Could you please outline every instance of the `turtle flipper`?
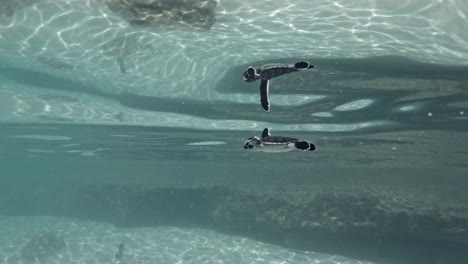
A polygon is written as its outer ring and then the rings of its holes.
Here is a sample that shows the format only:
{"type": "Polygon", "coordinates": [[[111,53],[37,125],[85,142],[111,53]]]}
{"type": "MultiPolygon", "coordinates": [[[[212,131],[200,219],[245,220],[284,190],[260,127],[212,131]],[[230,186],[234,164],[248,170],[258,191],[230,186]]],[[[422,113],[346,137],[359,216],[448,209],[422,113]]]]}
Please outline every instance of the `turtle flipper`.
{"type": "Polygon", "coordinates": [[[269,94],[269,81],[267,80],[263,80],[263,79],[261,80],[260,89],[261,105],[265,111],[269,111],[270,109],[270,105],[268,96],[269,94]]]}
{"type": "Polygon", "coordinates": [[[268,137],[272,136],[271,135],[268,128],[265,128],[263,131],[261,137],[262,135],[262,138],[268,137]]]}
{"type": "Polygon", "coordinates": [[[120,72],[122,73],[126,73],[126,69],[125,64],[123,58],[119,56],[118,58],[117,56],[117,62],[119,66],[120,72]]]}
{"type": "Polygon", "coordinates": [[[316,150],[316,146],[313,144],[307,141],[299,141],[295,142],[295,147],[298,149],[305,151],[310,150],[308,151],[312,151],[316,150]]]}

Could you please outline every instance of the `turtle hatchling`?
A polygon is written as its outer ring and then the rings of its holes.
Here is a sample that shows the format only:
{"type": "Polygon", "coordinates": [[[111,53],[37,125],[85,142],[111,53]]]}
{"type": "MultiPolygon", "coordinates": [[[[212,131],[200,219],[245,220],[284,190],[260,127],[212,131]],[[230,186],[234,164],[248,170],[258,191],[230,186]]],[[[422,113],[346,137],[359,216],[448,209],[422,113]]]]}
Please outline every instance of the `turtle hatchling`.
{"type": "Polygon", "coordinates": [[[262,133],[261,138],[255,136],[247,139],[244,145],[244,149],[249,150],[254,150],[268,152],[285,152],[293,150],[313,151],[316,150],[316,145],[304,140],[299,140],[294,138],[279,136],[271,136],[269,129],[265,128],[262,133]]]}
{"type": "Polygon", "coordinates": [[[265,111],[270,111],[270,105],[268,96],[269,92],[269,80],[276,77],[286,74],[299,71],[301,70],[314,68],[315,66],[305,61],[300,61],[295,63],[284,66],[267,66],[259,68],[255,68],[251,66],[247,68],[243,75],[244,81],[249,82],[254,82],[257,80],[261,80],[260,86],[260,90],[261,104],[265,111]]]}

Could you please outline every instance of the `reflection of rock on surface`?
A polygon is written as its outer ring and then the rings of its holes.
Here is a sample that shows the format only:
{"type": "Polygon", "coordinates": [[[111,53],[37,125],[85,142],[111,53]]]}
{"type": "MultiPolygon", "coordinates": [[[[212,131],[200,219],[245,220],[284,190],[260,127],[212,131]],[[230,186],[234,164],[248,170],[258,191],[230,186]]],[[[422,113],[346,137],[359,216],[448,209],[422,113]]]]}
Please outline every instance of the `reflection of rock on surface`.
{"type": "Polygon", "coordinates": [[[46,233],[41,233],[33,237],[21,250],[21,259],[27,263],[32,262],[43,261],[50,257],[58,252],[66,246],[65,240],[60,236],[55,233],[51,232],[44,232],[46,233]]]}
{"type": "Polygon", "coordinates": [[[209,30],[215,22],[215,18],[214,9],[218,3],[214,0],[105,0],[106,4],[110,10],[119,15],[133,25],[140,25],[153,27],[172,28],[187,28],[209,30]]]}
{"type": "Polygon", "coordinates": [[[9,17],[13,15],[15,11],[30,5],[37,3],[40,0],[1,0],[0,3],[0,17],[3,16],[7,16],[9,17]]]}
{"type": "Polygon", "coordinates": [[[74,70],[74,66],[61,60],[61,59],[48,56],[44,56],[42,55],[35,58],[40,63],[49,67],[56,70],[74,70]]]}

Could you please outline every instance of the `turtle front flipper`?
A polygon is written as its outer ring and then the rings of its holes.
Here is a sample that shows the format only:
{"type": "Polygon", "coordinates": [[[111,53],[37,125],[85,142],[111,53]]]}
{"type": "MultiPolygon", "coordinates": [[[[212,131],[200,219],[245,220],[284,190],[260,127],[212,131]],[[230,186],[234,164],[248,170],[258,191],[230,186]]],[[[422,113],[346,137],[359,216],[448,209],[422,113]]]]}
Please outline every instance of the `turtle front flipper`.
{"type": "Polygon", "coordinates": [[[119,56],[118,58],[117,56],[117,62],[119,66],[120,72],[122,73],[126,73],[126,69],[125,64],[123,58],[119,56]]]}
{"type": "Polygon", "coordinates": [[[316,150],[316,146],[313,144],[307,141],[298,141],[294,143],[296,148],[304,151],[308,151],[306,150],[312,151],[316,150]]]}
{"type": "Polygon", "coordinates": [[[263,80],[262,78],[260,86],[260,92],[261,104],[262,106],[265,111],[269,111],[270,110],[269,95],[269,81],[267,80],[263,80]]]}
{"type": "Polygon", "coordinates": [[[268,137],[272,136],[271,135],[268,128],[265,128],[263,131],[261,137],[262,135],[262,138],[268,137]]]}

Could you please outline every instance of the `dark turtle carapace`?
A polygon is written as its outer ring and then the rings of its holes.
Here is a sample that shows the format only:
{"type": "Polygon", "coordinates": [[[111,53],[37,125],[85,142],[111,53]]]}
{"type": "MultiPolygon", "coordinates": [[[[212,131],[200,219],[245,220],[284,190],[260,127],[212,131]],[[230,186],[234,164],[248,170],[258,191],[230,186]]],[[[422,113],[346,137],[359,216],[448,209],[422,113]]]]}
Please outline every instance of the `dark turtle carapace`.
{"type": "Polygon", "coordinates": [[[244,149],[249,150],[257,150],[267,152],[284,152],[294,150],[312,151],[316,150],[316,146],[314,144],[304,140],[299,140],[295,138],[280,136],[271,136],[269,129],[265,128],[262,133],[262,137],[260,138],[256,136],[247,139],[244,145],[244,149]]]}

